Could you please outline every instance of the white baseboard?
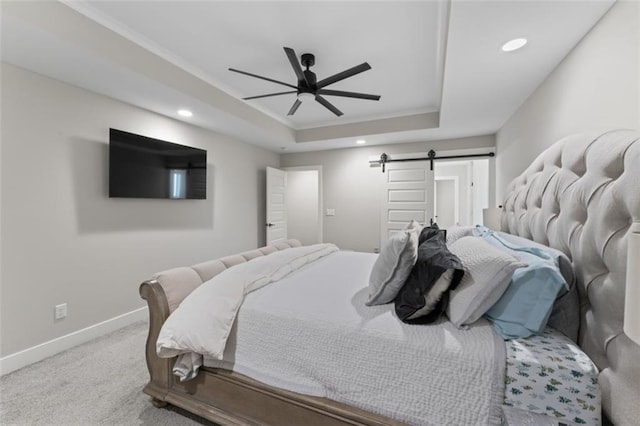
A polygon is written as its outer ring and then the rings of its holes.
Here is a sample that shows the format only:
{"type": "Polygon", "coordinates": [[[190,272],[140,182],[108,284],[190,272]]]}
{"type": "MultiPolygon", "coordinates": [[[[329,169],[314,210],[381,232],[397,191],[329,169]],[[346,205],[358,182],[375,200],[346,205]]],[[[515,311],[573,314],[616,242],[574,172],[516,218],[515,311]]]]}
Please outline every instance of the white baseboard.
{"type": "Polygon", "coordinates": [[[0,375],[4,375],[73,347],[89,341],[148,317],[148,307],[143,307],[88,327],[57,338],[7,356],[0,359],[0,375]]]}

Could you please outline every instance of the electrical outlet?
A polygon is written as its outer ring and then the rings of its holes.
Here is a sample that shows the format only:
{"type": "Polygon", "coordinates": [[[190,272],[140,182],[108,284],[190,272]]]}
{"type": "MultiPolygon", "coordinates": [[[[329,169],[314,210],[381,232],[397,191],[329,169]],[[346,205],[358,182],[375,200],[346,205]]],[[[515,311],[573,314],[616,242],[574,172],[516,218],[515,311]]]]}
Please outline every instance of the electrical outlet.
{"type": "Polygon", "coordinates": [[[62,304],[56,305],[54,310],[55,318],[56,320],[60,320],[66,317],[67,315],[67,305],[68,304],[64,303],[62,304]]]}

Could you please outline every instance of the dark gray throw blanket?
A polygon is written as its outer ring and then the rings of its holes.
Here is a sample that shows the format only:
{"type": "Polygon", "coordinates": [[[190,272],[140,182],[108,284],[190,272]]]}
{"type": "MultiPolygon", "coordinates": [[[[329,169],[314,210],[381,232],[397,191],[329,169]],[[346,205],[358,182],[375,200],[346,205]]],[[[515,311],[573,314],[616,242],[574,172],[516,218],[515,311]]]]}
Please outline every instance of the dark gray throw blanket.
{"type": "Polygon", "coordinates": [[[439,229],[435,226],[424,228],[420,235],[417,261],[409,277],[395,299],[395,310],[398,317],[403,321],[409,323],[432,323],[438,320],[446,309],[448,301],[448,290],[456,288],[464,274],[464,268],[458,257],[453,254],[447,249],[445,231],[439,229]]]}

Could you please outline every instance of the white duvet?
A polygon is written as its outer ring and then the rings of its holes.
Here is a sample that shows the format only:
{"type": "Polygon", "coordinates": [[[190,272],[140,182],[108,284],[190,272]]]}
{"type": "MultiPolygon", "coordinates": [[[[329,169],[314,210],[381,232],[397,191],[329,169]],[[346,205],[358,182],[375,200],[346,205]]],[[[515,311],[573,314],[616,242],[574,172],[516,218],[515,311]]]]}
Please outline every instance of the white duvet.
{"type": "Polygon", "coordinates": [[[227,269],[203,284],[191,293],[169,317],[162,326],[156,345],[158,356],[167,358],[182,355],[179,365],[193,363],[197,365],[187,366],[192,370],[182,375],[183,379],[193,376],[197,371],[198,355],[194,356],[189,353],[199,354],[215,359],[221,359],[231,329],[233,325],[238,311],[246,295],[272,282],[279,280],[305,265],[338,250],[334,244],[319,244],[315,245],[288,249],[276,252],[227,269]]]}
{"type": "MultiPolygon", "coordinates": [[[[236,371],[269,385],[304,394],[324,397],[410,424],[423,425],[476,425],[499,424],[504,390],[504,342],[494,334],[489,324],[483,319],[467,330],[459,330],[448,322],[437,325],[410,325],[402,323],[395,315],[392,304],[370,307],[366,306],[368,277],[377,255],[364,253],[336,252],[304,265],[283,278],[245,296],[220,359],[218,346],[213,356],[205,356],[203,365],[236,371]]],[[[204,314],[189,310],[200,321],[212,321],[214,300],[203,300],[198,303],[207,308],[204,314]]],[[[175,372],[189,375],[197,358],[185,353],[181,358],[186,370],[181,371],[178,363],[175,372]]]]}

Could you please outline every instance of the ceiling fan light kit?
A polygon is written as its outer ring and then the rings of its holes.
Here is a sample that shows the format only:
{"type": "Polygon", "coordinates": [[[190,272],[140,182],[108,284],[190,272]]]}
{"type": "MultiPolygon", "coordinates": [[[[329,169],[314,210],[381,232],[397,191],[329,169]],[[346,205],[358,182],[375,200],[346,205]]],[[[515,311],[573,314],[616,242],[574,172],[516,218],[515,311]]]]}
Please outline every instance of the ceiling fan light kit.
{"type": "Polygon", "coordinates": [[[315,95],[312,94],[314,93],[306,92],[301,92],[297,94],[297,99],[301,101],[301,102],[310,101],[315,99],[315,95]]]}
{"type": "Polygon", "coordinates": [[[295,51],[289,47],[284,47],[285,52],[297,78],[297,85],[293,85],[266,77],[235,69],[229,68],[230,71],[246,75],[289,87],[296,90],[259,95],[243,98],[243,100],[248,100],[296,93],[297,97],[287,115],[293,116],[302,102],[308,102],[314,99],[337,116],[343,115],[343,113],[321,95],[328,96],[333,96],[346,97],[378,101],[381,96],[354,92],[352,92],[324,89],[324,87],[371,69],[371,66],[366,62],[333,75],[318,82],[315,73],[308,69],[315,64],[315,55],[308,53],[303,54],[299,64],[295,51]],[[302,69],[301,65],[306,67],[306,71],[302,69]]]}

